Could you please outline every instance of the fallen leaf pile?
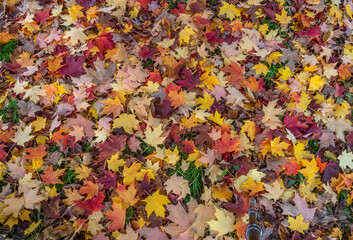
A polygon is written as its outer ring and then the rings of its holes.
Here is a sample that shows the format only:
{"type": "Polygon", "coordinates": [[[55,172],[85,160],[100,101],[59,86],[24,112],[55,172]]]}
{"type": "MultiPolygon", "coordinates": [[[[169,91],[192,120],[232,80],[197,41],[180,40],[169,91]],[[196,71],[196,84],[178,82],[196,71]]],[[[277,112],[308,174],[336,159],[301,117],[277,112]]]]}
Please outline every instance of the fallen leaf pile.
{"type": "Polygon", "coordinates": [[[96,239],[138,240],[244,239],[248,221],[249,197],[257,198],[259,218],[265,239],[353,239],[353,190],[353,112],[353,2],[345,0],[268,1],[264,0],[227,1],[215,0],[57,0],[3,0],[0,13],[0,58],[1,64],[0,95],[0,234],[10,239],[96,239]]]}

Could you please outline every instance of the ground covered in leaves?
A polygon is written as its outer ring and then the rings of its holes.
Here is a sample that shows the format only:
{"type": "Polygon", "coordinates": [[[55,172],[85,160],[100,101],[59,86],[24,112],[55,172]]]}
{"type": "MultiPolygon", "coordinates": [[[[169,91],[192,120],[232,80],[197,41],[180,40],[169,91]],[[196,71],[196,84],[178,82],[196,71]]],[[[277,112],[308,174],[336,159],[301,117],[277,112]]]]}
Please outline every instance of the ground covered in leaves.
{"type": "Polygon", "coordinates": [[[0,94],[0,235],[10,239],[116,239],[120,240],[211,239],[244,239],[248,216],[248,199],[253,196],[257,199],[259,216],[265,239],[352,239],[353,129],[352,123],[353,81],[353,2],[344,0],[270,1],[255,0],[241,1],[197,0],[56,0],[7,0],[2,2],[0,14],[0,59],[1,63],[0,94]]]}

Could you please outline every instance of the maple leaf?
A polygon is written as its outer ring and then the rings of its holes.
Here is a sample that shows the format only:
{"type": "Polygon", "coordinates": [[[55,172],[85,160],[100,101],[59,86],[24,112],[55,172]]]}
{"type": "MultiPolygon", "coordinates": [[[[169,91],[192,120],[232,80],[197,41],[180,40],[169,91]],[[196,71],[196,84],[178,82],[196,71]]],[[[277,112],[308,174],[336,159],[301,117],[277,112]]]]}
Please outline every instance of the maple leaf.
{"type": "Polygon", "coordinates": [[[302,165],[306,167],[298,171],[299,172],[303,174],[308,180],[312,179],[319,170],[319,166],[318,168],[317,163],[314,157],[313,158],[310,162],[308,160],[304,160],[302,161],[302,165]]]}
{"type": "Polygon", "coordinates": [[[217,237],[223,236],[224,235],[230,232],[234,231],[235,227],[235,223],[234,225],[235,220],[234,215],[231,214],[222,209],[215,207],[215,212],[214,214],[217,219],[218,220],[212,220],[208,222],[207,222],[210,228],[210,230],[218,232],[217,233],[217,237]]]}
{"type": "Polygon", "coordinates": [[[62,184],[62,182],[63,181],[59,180],[59,177],[63,175],[65,171],[65,169],[58,169],[54,171],[53,170],[53,165],[51,165],[46,169],[45,174],[40,175],[42,179],[46,184],[48,187],[51,184],[62,184]]]}
{"type": "Polygon", "coordinates": [[[171,102],[171,106],[175,107],[173,108],[177,108],[179,107],[185,103],[186,103],[185,94],[183,91],[178,92],[176,91],[170,91],[168,94],[169,98],[170,96],[171,102]]]}
{"type": "Polygon", "coordinates": [[[171,203],[168,197],[159,194],[159,190],[158,190],[152,194],[153,195],[148,197],[144,200],[143,201],[147,203],[145,208],[147,213],[147,217],[151,217],[150,216],[154,211],[157,217],[158,216],[159,216],[163,218],[165,217],[165,208],[162,206],[171,203]]]}
{"type": "Polygon", "coordinates": [[[112,113],[114,118],[116,118],[121,112],[124,109],[120,101],[119,97],[115,97],[115,99],[109,99],[102,101],[101,102],[107,106],[101,111],[101,114],[108,114],[112,113]]]}
{"type": "Polygon", "coordinates": [[[98,156],[98,158],[100,161],[109,159],[111,157],[124,149],[125,149],[126,139],[127,137],[124,135],[110,135],[106,141],[102,143],[97,144],[97,145],[99,149],[100,153],[98,156]]]}
{"type": "Polygon", "coordinates": [[[151,127],[146,130],[145,133],[145,138],[143,139],[146,143],[151,145],[157,148],[159,144],[163,144],[166,138],[166,136],[164,137],[160,136],[163,134],[162,125],[163,124],[160,124],[152,130],[152,128],[151,127]]]}
{"type": "Polygon", "coordinates": [[[263,108],[264,116],[262,119],[262,124],[263,122],[265,126],[268,127],[273,130],[277,128],[278,127],[282,126],[282,122],[281,121],[277,116],[278,115],[283,115],[284,111],[284,109],[276,108],[277,100],[273,101],[270,101],[267,106],[264,106],[263,108]]]}
{"type": "Polygon", "coordinates": [[[249,78],[250,81],[243,80],[243,84],[251,89],[252,91],[257,92],[265,90],[263,87],[264,83],[264,82],[263,78],[261,78],[257,81],[255,77],[251,76],[249,78]]]}
{"type": "Polygon", "coordinates": [[[255,65],[251,68],[255,70],[256,70],[256,75],[257,75],[261,74],[266,75],[266,73],[268,69],[269,68],[265,65],[266,64],[260,63],[255,65]]]}
{"type": "Polygon", "coordinates": [[[24,147],[24,144],[29,141],[35,136],[29,134],[33,131],[32,130],[30,125],[28,125],[23,128],[23,131],[21,127],[16,131],[14,138],[10,139],[15,143],[16,143],[20,146],[24,147]]]}
{"type": "Polygon", "coordinates": [[[286,174],[289,175],[296,175],[298,174],[298,170],[302,169],[301,168],[301,167],[295,159],[296,158],[291,158],[291,161],[287,161],[284,166],[284,167],[286,170],[286,174]]]}
{"type": "Polygon", "coordinates": [[[285,127],[291,131],[294,135],[294,136],[298,138],[299,137],[301,138],[303,134],[309,127],[307,124],[303,123],[300,122],[298,118],[299,118],[299,114],[293,114],[292,117],[289,117],[289,113],[287,112],[284,119],[284,123],[285,127]]]}
{"type": "Polygon", "coordinates": [[[251,140],[252,141],[254,140],[257,130],[256,131],[256,126],[255,122],[254,122],[250,120],[244,120],[244,124],[241,129],[240,133],[242,133],[246,132],[249,137],[251,140]]]}
{"type": "Polygon", "coordinates": [[[289,216],[288,218],[289,228],[295,231],[297,231],[301,233],[305,233],[303,232],[308,229],[309,223],[305,223],[303,218],[302,213],[300,215],[295,218],[293,218],[289,216]]]}
{"type": "Polygon", "coordinates": [[[229,202],[223,205],[229,212],[235,213],[235,217],[238,218],[240,218],[247,214],[249,207],[248,200],[247,202],[243,195],[236,190],[234,190],[237,197],[236,198],[236,202],[234,203],[229,202]]]}
{"type": "Polygon", "coordinates": [[[276,201],[280,198],[283,193],[285,189],[283,188],[282,187],[280,182],[278,181],[276,181],[271,184],[264,184],[265,190],[269,193],[263,193],[262,196],[266,197],[268,199],[274,199],[272,200],[276,201]]]}
{"type": "Polygon", "coordinates": [[[83,28],[79,28],[73,27],[71,30],[66,32],[64,38],[70,38],[69,43],[73,46],[77,45],[79,42],[84,43],[86,38],[86,35],[84,34],[84,30],[83,28]]]}
{"type": "Polygon", "coordinates": [[[164,228],[165,232],[169,234],[173,237],[180,237],[185,234],[188,235],[187,233],[188,233],[194,221],[195,217],[194,208],[196,207],[193,201],[192,201],[188,203],[188,213],[180,203],[179,201],[177,205],[171,205],[171,204],[167,206],[167,210],[169,211],[168,219],[173,222],[169,224],[164,228]]]}
{"type": "Polygon", "coordinates": [[[342,169],[346,169],[344,168],[348,167],[352,169],[353,169],[353,153],[351,152],[347,152],[346,150],[341,153],[341,155],[337,158],[341,161],[339,161],[339,165],[342,169]]]}
{"type": "Polygon", "coordinates": [[[71,8],[68,10],[70,14],[70,15],[75,22],[77,18],[84,17],[84,15],[81,10],[84,8],[82,6],[73,4],[71,8]]]}
{"type": "Polygon", "coordinates": [[[296,206],[303,216],[305,221],[309,221],[313,218],[317,208],[308,208],[305,198],[301,198],[299,194],[296,192],[295,191],[295,196],[293,200],[296,206]]]}
{"type": "Polygon", "coordinates": [[[197,104],[201,104],[201,105],[197,107],[205,110],[208,110],[212,105],[214,101],[214,97],[213,99],[210,94],[206,92],[204,92],[204,96],[203,98],[199,97],[200,98],[195,99],[195,101],[197,104]]]}
{"type": "Polygon", "coordinates": [[[292,18],[290,16],[289,17],[287,12],[284,7],[281,12],[281,14],[275,14],[276,18],[277,21],[278,19],[279,23],[283,24],[287,24],[291,23],[292,18]]]}
{"type": "Polygon", "coordinates": [[[104,189],[106,189],[115,188],[117,184],[117,174],[110,171],[108,171],[104,170],[103,172],[104,174],[105,175],[97,180],[104,185],[104,189]]]}
{"type": "Polygon", "coordinates": [[[44,156],[49,152],[45,150],[46,148],[44,144],[41,144],[36,147],[38,148],[26,148],[26,152],[30,154],[27,155],[23,157],[26,159],[31,159],[29,160],[36,159],[40,159],[44,157],[44,156]]]}
{"type": "Polygon", "coordinates": [[[78,192],[81,194],[87,194],[85,200],[92,199],[93,197],[98,195],[99,191],[99,185],[90,181],[85,181],[86,186],[82,186],[79,190],[78,192]]]}
{"type": "Polygon", "coordinates": [[[224,1],[222,1],[222,7],[220,7],[219,15],[224,15],[228,16],[226,17],[232,20],[236,17],[240,17],[241,15],[241,11],[239,9],[238,10],[234,4],[230,4],[224,1]]]}
{"type": "Polygon", "coordinates": [[[243,182],[241,185],[242,189],[246,191],[250,190],[249,196],[251,196],[255,194],[264,190],[264,184],[265,183],[261,182],[254,181],[254,179],[250,177],[248,177],[247,181],[243,182]]]}
{"type": "Polygon", "coordinates": [[[278,137],[273,140],[270,141],[271,149],[271,153],[275,155],[281,156],[285,156],[283,152],[283,150],[287,149],[290,145],[289,143],[283,142],[279,143],[280,141],[280,137],[278,137]]]}
{"type": "Polygon", "coordinates": [[[215,113],[207,117],[207,119],[208,119],[216,123],[217,124],[222,125],[223,123],[223,119],[225,118],[221,118],[221,114],[219,114],[219,113],[216,109],[215,113]]]}
{"type": "Polygon", "coordinates": [[[244,78],[243,74],[245,69],[243,65],[243,67],[240,67],[236,62],[232,62],[231,60],[230,66],[227,66],[220,69],[222,71],[230,74],[227,79],[231,84],[236,86],[241,83],[241,82],[244,78]]]}
{"type": "Polygon", "coordinates": [[[190,36],[196,33],[193,29],[188,26],[184,27],[179,33],[179,45],[180,45],[184,42],[188,44],[189,44],[190,38],[190,36]]]}
{"type": "Polygon", "coordinates": [[[113,200],[112,210],[108,210],[106,213],[106,218],[113,221],[109,225],[108,231],[115,231],[119,229],[123,229],[124,227],[126,215],[126,210],[123,210],[122,206],[123,205],[114,201],[113,200]]]}
{"type": "Polygon", "coordinates": [[[124,210],[130,206],[132,206],[140,199],[135,198],[137,191],[135,188],[134,184],[131,184],[128,189],[127,191],[125,185],[119,185],[117,189],[116,190],[118,194],[118,197],[121,201],[121,203],[124,210]]]}
{"type": "Polygon", "coordinates": [[[221,139],[218,140],[214,142],[214,148],[218,149],[219,153],[233,152],[237,152],[241,150],[240,145],[239,147],[240,142],[240,138],[239,137],[235,137],[232,139],[230,139],[230,137],[229,133],[225,132],[222,135],[221,139]]]}
{"type": "Polygon", "coordinates": [[[80,200],[81,201],[74,201],[78,207],[79,207],[85,210],[85,214],[90,214],[94,212],[102,210],[105,207],[102,205],[102,201],[103,201],[105,197],[103,192],[99,192],[97,197],[96,198],[92,198],[88,200],[84,201],[80,200]]]}
{"type": "Polygon", "coordinates": [[[67,75],[71,76],[72,77],[79,77],[84,74],[86,73],[84,68],[83,67],[83,63],[85,62],[85,58],[83,55],[82,57],[76,56],[71,56],[65,60],[63,67],[62,66],[59,70],[59,72],[62,76],[67,75]]]}
{"type": "Polygon", "coordinates": [[[137,131],[140,121],[137,120],[133,114],[129,114],[123,113],[124,114],[120,114],[119,117],[113,120],[113,128],[116,128],[123,127],[126,132],[132,134],[133,134],[133,129],[137,131]]]}
{"type": "Polygon", "coordinates": [[[142,172],[137,172],[141,169],[142,163],[139,163],[133,162],[131,166],[130,167],[124,166],[123,173],[124,177],[123,182],[124,185],[128,185],[132,184],[135,179],[139,180],[140,181],[143,179],[144,175],[142,172]]]}
{"type": "Polygon", "coordinates": [[[61,65],[62,61],[63,61],[63,57],[58,57],[56,58],[52,58],[48,59],[48,69],[49,71],[54,73],[55,72],[60,69],[63,65],[61,65]]]}
{"type": "Polygon", "coordinates": [[[184,79],[178,79],[176,82],[179,86],[184,87],[188,90],[190,90],[202,83],[200,78],[201,76],[201,71],[196,71],[193,75],[192,72],[188,69],[184,70],[182,72],[183,76],[184,74],[184,79]]]}

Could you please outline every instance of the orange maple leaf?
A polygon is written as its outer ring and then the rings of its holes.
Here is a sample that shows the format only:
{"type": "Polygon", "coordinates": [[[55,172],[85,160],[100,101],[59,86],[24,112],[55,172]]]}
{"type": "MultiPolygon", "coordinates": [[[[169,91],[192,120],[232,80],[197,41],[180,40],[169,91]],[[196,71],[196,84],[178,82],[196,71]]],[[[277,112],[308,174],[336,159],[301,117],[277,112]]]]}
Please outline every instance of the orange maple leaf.
{"type": "Polygon", "coordinates": [[[49,152],[44,150],[46,148],[44,144],[41,144],[36,147],[38,148],[28,148],[27,147],[26,152],[30,154],[27,155],[23,157],[26,159],[28,159],[30,160],[42,158],[49,152]]]}
{"type": "Polygon", "coordinates": [[[244,66],[242,67],[240,67],[236,62],[232,62],[232,60],[230,66],[227,66],[220,69],[222,71],[230,74],[226,80],[230,82],[230,83],[234,85],[238,85],[244,78],[243,74],[244,70],[244,66]]]}
{"type": "Polygon", "coordinates": [[[120,114],[123,109],[123,107],[119,98],[117,97],[114,98],[116,99],[109,99],[102,101],[101,102],[107,106],[101,111],[101,114],[105,114],[110,115],[108,114],[112,113],[114,118],[115,118],[120,114]]]}
{"type": "Polygon", "coordinates": [[[172,102],[171,101],[171,106],[175,107],[176,108],[180,106],[186,102],[185,97],[185,93],[182,91],[179,92],[175,91],[170,91],[168,94],[168,95],[170,98],[172,102]]]}
{"type": "Polygon", "coordinates": [[[138,200],[139,199],[135,198],[137,191],[134,185],[135,184],[131,184],[128,189],[127,191],[125,185],[119,185],[119,186],[116,191],[118,193],[119,197],[118,197],[122,202],[122,207],[125,209],[129,207],[129,206],[133,206],[138,200]]]}
{"type": "Polygon", "coordinates": [[[87,194],[85,200],[91,199],[95,196],[99,194],[98,193],[99,188],[98,184],[94,183],[90,181],[85,181],[86,185],[81,187],[78,192],[81,194],[87,194]]]}
{"type": "Polygon", "coordinates": [[[55,171],[53,171],[53,166],[51,165],[46,169],[45,174],[40,175],[42,179],[48,187],[51,184],[60,184],[64,183],[58,178],[61,176],[62,176],[65,170],[66,169],[58,169],[55,171]]]}
{"type": "Polygon", "coordinates": [[[118,203],[114,201],[112,206],[113,210],[108,210],[106,214],[106,218],[112,221],[109,226],[108,231],[115,231],[119,229],[123,229],[124,227],[126,215],[126,210],[123,210],[122,208],[122,204],[118,203]]]}
{"type": "Polygon", "coordinates": [[[351,71],[350,73],[349,68],[352,66],[349,64],[341,64],[337,71],[340,77],[344,79],[344,80],[352,76],[351,71]]]}

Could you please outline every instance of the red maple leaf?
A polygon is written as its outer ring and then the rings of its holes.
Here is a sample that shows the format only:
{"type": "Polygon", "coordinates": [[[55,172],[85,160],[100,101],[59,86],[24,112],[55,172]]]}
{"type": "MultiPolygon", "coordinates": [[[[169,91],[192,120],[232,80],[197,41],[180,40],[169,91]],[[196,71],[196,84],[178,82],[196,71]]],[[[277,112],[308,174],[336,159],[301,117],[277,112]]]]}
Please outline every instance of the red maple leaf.
{"type": "Polygon", "coordinates": [[[75,201],[76,206],[77,206],[85,210],[85,215],[87,215],[91,214],[96,211],[102,210],[105,207],[101,204],[104,199],[105,198],[104,193],[102,190],[101,192],[99,192],[97,197],[84,201],[83,200],[75,201]]]}
{"type": "Polygon", "coordinates": [[[148,8],[148,4],[151,3],[152,0],[137,0],[141,5],[141,7],[147,9],[148,8]]]}
{"type": "Polygon", "coordinates": [[[50,17],[50,10],[52,9],[47,8],[49,9],[45,9],[41,11],[39,11],[36,13],[35,20],[39,22],[41,24],[45,23],[50,17]]]}
{"type": "Polygon", "coordinates": [[[182,73],[184,75],[184,79],[180,79],[175,82],[180,86],[185,88],[188,90],[190,90],[194,88],[199,84],[201,83],[200,77],[201,75],[201,71],[196,71],[193,75],[189,69],[185,70],[183,70],[182,73]]]}
{"type": "Polygon", "coordinates": [[[125,149],[126,138],[128,138],[124,135],[110,135],[108,139],[105,142],[97,144],[98,147],[100,151],[100,153],[98,157],[99,161],[105,160],[110,158],[111,156],[124,149],[125,149]]]}
{"type": "Polygon", "coordinates": [[[291,116],[293,117],[289,117],[289,113],[287,112],[284,119],[284,123],[285,127],[293,133],[295,137],[302,137],[303,133],[307,132],[306,131],[309,127],[307,124],[303,123],[300,122],[298,118],[299,116],[300,115],[295,113],[291,116]]]}
{"type": "Polygon", "coordinates": [[[232,139],[230,139],[230,136],[228,132],[224,132],[222,135],[221,139],[218,140],[214,142],[214,148],[218,149],[219,153],[234,152],[238,152],[242,149],[239,146],[240,142],[240,138],[239,137],[235,137],[232,139]]]}
{"type": "Polygon", "coordinates": [[[234,189],[236,196],[237,194],[236,203],[228,203],[224,204],[224,207],[230,212],[235,213],[237,219],[242,217],[248,212],[249,208],[248,200],[243,197],[243,194],[240,193],[235,190],[234,189]]]}

